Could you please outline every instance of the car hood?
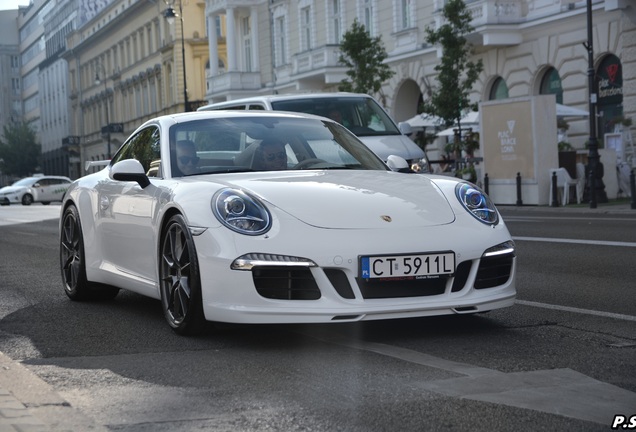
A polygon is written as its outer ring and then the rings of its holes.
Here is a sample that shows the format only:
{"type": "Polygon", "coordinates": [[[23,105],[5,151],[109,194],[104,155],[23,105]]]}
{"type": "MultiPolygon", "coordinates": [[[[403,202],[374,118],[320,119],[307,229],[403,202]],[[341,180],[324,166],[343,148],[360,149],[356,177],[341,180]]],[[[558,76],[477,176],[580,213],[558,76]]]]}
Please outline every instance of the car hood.
{"type": "Polygon", "coordinates": [[[226,186],[239,188],[249,191],[294,217],[310,225],[323,228],[348,229],[415,228],[453,223],[455,216],[445,196],[426,176],[377,171],[327,171],[322,171],[261,173],[238,177],[234,180],[227,182],[226,186]]]}
{"type": "Polygon", "coordinates": [[[377,155],[383,160],[386,161],[389,155],[396,155],[401,157],[408,161],[425,157],[425,153],[420,147],[407,137],[404,135],[387,135],[385,136],[363,136],[358,138],[377,155]]]}
{"type": "Polygon", "coordinates": [[[22,191],[28,188],[25,186],[5,186],[7,187],[0,188],[0,193],[6,193],[4,194],[10,193],[14,193],[22,191]]]}

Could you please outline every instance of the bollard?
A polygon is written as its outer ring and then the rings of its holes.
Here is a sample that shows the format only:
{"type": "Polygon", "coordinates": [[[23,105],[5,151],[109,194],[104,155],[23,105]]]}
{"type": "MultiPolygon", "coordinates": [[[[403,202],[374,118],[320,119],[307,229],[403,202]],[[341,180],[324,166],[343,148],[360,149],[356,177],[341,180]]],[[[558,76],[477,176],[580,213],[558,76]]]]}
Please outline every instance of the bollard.
{"type": "Polygon", "coordinates": [[[631,209],[636,209],[636,185],[634,169],[632,169],[630,173],[630,184],[631,204],[631,209]]]}
{"type": "Polygon", "coordinates": [[[590,165],[589,175],[588,180],[589,178],[589,189],[590,201],[589,199],[590,208],[597,208],[596,189],[596,174],[590,165]]]}
{"type": "Polygon", "coordinates": [[[551,207],[558,207],[559,203],[558,202],[558,200],[557,177],[556,172],[553,171],[551,179],[551,183],[552,197],[551,207]]]}
{"type": "MultiPolygon", "coordinates": [[[[485,173],[484,178],[484,190],[487,196],[488,194],[489,196],[489,180],[488,173],[485,173]]],[[[633,197],[633,194],[632,195],[633,197]]]]}
{"type": "Polygon", "coordinates": [[[517,174],[516,180],[517,192],[517,200],[516,204],[517,206],[521,206],[523,205],[522,201],[521,190],[521,176],[519,171],[517,174]]]}

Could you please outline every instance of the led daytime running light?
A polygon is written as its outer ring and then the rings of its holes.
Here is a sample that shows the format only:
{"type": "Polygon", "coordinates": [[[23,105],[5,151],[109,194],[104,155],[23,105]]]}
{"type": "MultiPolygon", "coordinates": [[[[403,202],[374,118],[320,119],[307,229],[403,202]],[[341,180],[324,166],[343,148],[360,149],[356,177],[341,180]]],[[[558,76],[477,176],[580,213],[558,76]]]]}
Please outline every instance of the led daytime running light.
{"type": "Polygon", "coordinates": [[[231,269],[236,270],[251,270],[253,267],[260,266],[311,267],[315,267],[318,265],[311,260],[306,258],[290,256],[262,253],[248,253],[236,258],[231,265],[231,269]]]}

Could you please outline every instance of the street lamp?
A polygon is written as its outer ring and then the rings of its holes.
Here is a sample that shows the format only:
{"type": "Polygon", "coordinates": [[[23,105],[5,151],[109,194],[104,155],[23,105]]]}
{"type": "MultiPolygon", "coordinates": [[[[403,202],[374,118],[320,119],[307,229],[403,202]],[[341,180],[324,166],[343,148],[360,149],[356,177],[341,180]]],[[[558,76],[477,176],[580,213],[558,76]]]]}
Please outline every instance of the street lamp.
{"type": "Polygon", "coordinates": [[[182,57],[184,97],[184,109],[186,112],[190,111],[190,106],[188,98],[186,71],[185,46],[184,37],[184,26],[183,17],[182,0],[178,1],[179,12],[178,15],[175,11],[172,5],[169,4],[167,9],[163,13],[164,17],[170,25],[173,25],[176,17],[179,17],[181,24],[181,51],[182,57]]]}
{"type": "Polygon", "coordinates": [[[588,73],[589,111],[589,136],[588,140],[589,186],[590,208],[597,208],[597,200],[603,202],[607,202],[607,197],[603,180],[603,165],[600,161],[600,156],[598,150],[596,109],[597,95],[595,92],[595,75],[593,59],[593,37],[592,14],[592,0],[587,0],[587,41],[583,44],[588,53],[588,73]]]}
{"type": "MultiPolygon", "coordinates": [[[[106,128],[107,132],[107,156],[109,160],[111,157],[111,137],[109,115],[109,108],[108,93],[106,75],[105,69],[101,63],[96,63],[102,71],[104,79],[103,80],[104,83],[105,101],[106,128]]],[[[99,72],[96,72],[95,79],[95,84],[98,85],[101,83],[99,72]]]]}

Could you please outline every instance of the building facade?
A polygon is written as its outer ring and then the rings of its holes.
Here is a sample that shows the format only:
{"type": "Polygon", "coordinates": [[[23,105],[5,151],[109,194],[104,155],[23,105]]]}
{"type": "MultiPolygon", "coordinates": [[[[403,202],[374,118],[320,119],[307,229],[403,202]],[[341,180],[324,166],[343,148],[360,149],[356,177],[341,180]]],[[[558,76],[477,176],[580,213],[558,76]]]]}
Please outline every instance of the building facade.
{"type": "MultiPolygon", "coordinates": [[[[336,90],[346,71],[338,62],[340,40],[356,18],[375,36],[380,36],[389,56],[386,61],[396,73],[376,96],[398,122],[412,117],[436,81],[435,65],[439,63],[441,51],[426,42],[426,28],[441,24],[443,0],[171,0],[156,2],[145,0],[35,0],[17,13],[20,82],[16,81],[21,103],[11,102],[22,118],[33,123],[42,144],[44,170],[76,177],[84,174],[84,162],[108,159],[132,130],[151,116],[194,109],[199,105],[254,95],[336,90]],[[165,19],[168,7],[179,16],[172,25],[165,19]]],[[[466,0],[475,32],[468,37],[474,48],[474,59],[481,59],[485,65],[470,97],[476,102],[553,93],[559,103],[582,109],[588,109],[587,1],[583,0],[466,0]]],[[[636,117],[636,6],[632,0],[592,0],[592,39],[594,68],[596,75],[598,137],[602,139],[620,117],[636,117]]],[[[588,139],[589,123],[585,117],[569,119],[569,141],[582,152],[588,139]]]]}
{"type": "MultiPolygon", "coordinates": [[[[374,36],[380,36],[389,55],[386,61],[396,72],[377,96],[398,122],[415,115],[422,100],[435,82],[435,66],[439,61],[440,51],[426,42],[426,27],[434,28],[441,23],[443,0],[207,0],[206,14],[209,28],[220,19],[226,22],[227,59],[219,59],[214,37],[210,35],[210,68],[208,73],[206,98],[210,103],[233,99],[247,95],[310,91],[334,91],[345,76],[343,68],[338,63],[338,46],[342,36],[357,18],[374,36]]],[[[475,102],[552,93],[560,103],[583,109],[588,108],[588,90],[587,9],[585,0],[465,0],[472,15],[475,32],[468,37],[475,50],[473,58],[483,60],[484,68],[470,98],[475,102]]],[[[598,86],[598,133],[601,140],[605,132],[611,131],[616,118],[636,116],[636,4],[628,0],[593,0],[593,57],[598,86]]],[[[569,121],[569,136],[575,148],[583,149],[589,133],[588,119],[580,118],[569,121]]]]}
{"type": "Polygon", "coordinates": [[[0,11],[0,133],[2,133],[4,127],[20,118],[21,114],[21,88],[20,65],[17,23],[18,10],[7,10],[5,11],[0,11]]]}
{"type": "Polygon", "coordinates": [[[113,155],[127,136],[144,121],[157,115],[184,111],[186,92],[188,97],[188,108],[193,109],[204,102],[205,72],[208,56],[208,43],[205,35],[204,2],[195,0],[186,0],[176,3],[152,2],[144,0],[116,0],[108,1],[79,0],[77,29],[66,38],[66,50],[63,55],[68,65],[69,89],[69,115],[71,126],[67,141],[75,143],[81,157],[74,170],[83,174],[85,162],[107,160],[113,155]],[[164,17],[169,6],[181,13],[172,26],[164,17]]]}

